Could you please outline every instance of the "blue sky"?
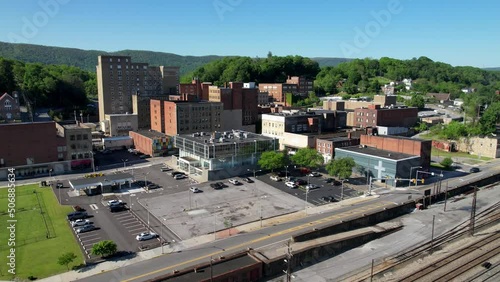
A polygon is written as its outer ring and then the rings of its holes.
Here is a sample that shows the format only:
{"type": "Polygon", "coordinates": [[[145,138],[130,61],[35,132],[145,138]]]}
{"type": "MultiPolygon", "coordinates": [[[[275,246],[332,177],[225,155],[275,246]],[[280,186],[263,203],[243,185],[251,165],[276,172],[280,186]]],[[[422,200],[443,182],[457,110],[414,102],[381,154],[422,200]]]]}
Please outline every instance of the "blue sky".
{"type": "Polygon", "coordinates": [[[151,0],[0,0],[0,41],[26,43],[109,51],[128,49],[148,50],[174,53],[181,55],[235,55],[265,57],[270,50],[274,55],[298,55],[310,57],[322,57],[379,58],[384,56],[402,59],[424,56],[454,65],[468,65],[480,67],[500,67],[500,16],[500,1],[490,0],[323,0],[151,0]]]}

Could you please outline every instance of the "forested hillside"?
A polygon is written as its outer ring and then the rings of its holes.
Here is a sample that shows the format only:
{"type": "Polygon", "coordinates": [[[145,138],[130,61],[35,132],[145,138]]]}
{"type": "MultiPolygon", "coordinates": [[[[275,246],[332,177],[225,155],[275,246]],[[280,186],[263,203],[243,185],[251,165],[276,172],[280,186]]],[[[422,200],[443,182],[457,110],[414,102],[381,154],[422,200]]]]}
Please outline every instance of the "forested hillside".
{"type": "MultiPolygon", "coordinates": [[[[322,93],[336,93],[343,91],[349,94],[362,93],[372,93],[380,90],[381,81],[400,81],[406,78],[413,80],[413,87],[412,92],[428,93],[429,92],[440,92],[451,93],[455,96],[460,95],[462,88],[467,87],[479,89],[486,87],[499,89],[500,73],[488,71],[473,67],[454,67],[448,64],[433,61],[425,57],[416,58],[409,60],[400,60],[384,57],[379,60],[369,59],[357,59],[347,63],[340,64],[336,67],[329,67],[323,68],[317,77],[316,84],[318,91],[322,93]],[[345,79],[339,88],[338,82],[345,79]]],[[[404,84],[397,87],[397,91],[405,91],[404,84]]]]}
{"type": "MultiPolygon", "coordinates": [[[[100,55],[120,55],[131,56],[134,62],[145,62],[155,66],[163,65],[166,66],[180,66],[181,75],[184,75],[195,70],[197,68],[215,60],[224,58],[224,56],[182,56],[170,53],[135,50],[125,50],[114,52],[108,52],[97,50],[84,50],[72,48],[55,47],[29,44],[20,44],[0,42],[0,57],[32,63],[53,64],[59,65],[62,64],[78,67],[88,71],[95,72],[95,67],[97,63],[97,57],[100,55]]],[[[319,58],[312,58],[313,61],[317,61],[320,67],[327,66],[335,66],[343,62],[349,61],[351,59],[318,57],[319,58]]]]}
{"type": "Polygon", "coordinates": [[[166,66],[180,66],[181,75],[193,70],[200,66],[217,59],[224,58],[219,56],[181,56],[174,54],[158,52],[133,50],[125,50],[114,52],[108,52],[96,50],[84,50],[72,48],[67,48],[46,46],[27,44],[19,44],[0,42],[0,57],[32,63],[36,63],[74,66],[90,72],[95,72],[95,67],[97,63],[97,57],[100,55],[118,55],[131,56],[133,62],[145,62],[155,66],[163,65],[166,66]]]}
{"type": "Polygon", "coordinates": [[[76,67],[64,65],[45,65],[37,63],[25,63],[20,61],[4,59],[0,57],[0,92],[5,92],[12,93],[12,91],[22,91],[35,107],[67,108],[72,109],[75,107],[80,108],[85,106],[89,98],[97,97],[97,90],[95,73],[89,72],[76,67]]]}

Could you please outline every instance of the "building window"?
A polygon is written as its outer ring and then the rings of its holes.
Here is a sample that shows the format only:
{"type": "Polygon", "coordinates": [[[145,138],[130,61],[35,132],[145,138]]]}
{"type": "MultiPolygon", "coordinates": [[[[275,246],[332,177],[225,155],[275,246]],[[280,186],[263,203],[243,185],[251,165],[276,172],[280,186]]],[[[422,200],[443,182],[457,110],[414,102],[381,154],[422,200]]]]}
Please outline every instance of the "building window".
{"type": "Polygon", "coordinates": [[[80,134],[77,135],[77,140],[82,140],[82,135],[80,134]]]}
{"type": "Polygon", "coordinates": [[[6,100],[4,103],[4,105],[6,109],[10,109],[12,105],[11,104],[10,100],[6,100]]]}
{"type": "Polygon", "coordinates": [[[88,140],[88,135],[86,134],[81,135],[83,136],[83,140],[88,140]]]}
{"type": "Polygon", "coordinates": [[[75,135],[70,135],[70,140],[73,141],[75,140],[75,135]]]}

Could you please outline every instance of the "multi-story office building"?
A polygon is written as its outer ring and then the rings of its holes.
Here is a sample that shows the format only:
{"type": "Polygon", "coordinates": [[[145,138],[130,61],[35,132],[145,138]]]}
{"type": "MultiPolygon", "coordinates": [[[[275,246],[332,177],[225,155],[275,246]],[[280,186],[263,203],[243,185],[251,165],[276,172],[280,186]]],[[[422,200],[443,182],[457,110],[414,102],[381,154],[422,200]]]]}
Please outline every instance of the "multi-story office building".
{"type": "Polygon", "coordinates": [[[78,122],[62,122],[56,124],[57,135],[65,139],[66,141],[66,150],[64,158],[66,160],[79,160],[84,159],[89,160],[92,156],[92,129],[78,122]]]}
{"type": "Polygon", "coordinates": [[[132,98],[133,114],[137,114],[138,124],[139,129],[151,129],[151,100],[159,100],[157,101],[169,100],[169,96],[164,95],[160,96],[145,96],[134,94],[133,93],[132,98]]]}
{"type": "Polygon", "coordinates": [[[296,84],[284,83],[260,83],[259,86],[259,90],[262,92],[268,92],[268,94],[271,98],[273,103],[282,104],[286,106],[287,106],[286,99],[286,94],[290,93],[293,94],[297,94],[298,92],[298,85],[296,84]]]}
{"type": "Polygon", "coordinates": [[[354,110],[354,126],[361,128],[370,127],[382,126],[391,127],[412,127],[417,123],[418,119],[418,108],[398,107],[392,107],[381,108],[380,105],[369,105],[368,108],[360,108],[354,110]]]}
{"type": "Polygon", "coordinates": [[[133,112],[132,99],[132,94],[138,94],[146,97],[167,95],[174,91],[172,88],[178,84],[178,68],[174,67],[154,67],[150,66],[146,63],[133,63],[130,56],[98,56],[98,65],[96,66],[99,106],[99,117],[102,122],[105,118],[106,114],[124,114],[133,112]]]}
{"type": "Polygon", "coordinates": [[[201,132],[190,134],[177,135],[173,137],[173,146],[179,149],[179,156],[176,161],[178,168],[187,172],[192,175],[204,180],[215,180],[248,173],[247,169],[256,167],[258,161],[262,153],[268,151],[275,151],[279,149],[278,139],[267,137],[253,133],[236,130],[225,132],[201,132]]]}
{"type": "Polygon", "coordinates": [[[221,130],[222,124],[223,103],[200,101],[201,102],[178,101],[167,101],[151,100],[151,125],[152,129],[170,136],[174,136],[178,134],[185,134],[208,130],[210,131],[221,130]]]}
{"type": "Polygon", "coordinates": [[[229,121],[225,125],[224,130],[238,129],[250,127],[253,127],[251,131],[255,131],[255,124],[257,123],[258,115],[258,99],[259,89],[252,83],[246,83],[246,89],[245,84],[238,82],[230,82],[229,87],[208,86],[209,94],[209,101],[220,102],[224,103],[224,108],[223,119],[229,121]]]}
{"type": "Polygon", "coordinates": [[[353,146],[360,144],[360,138],[350,138],[350,136],[346,137],[341,137],[319,138],[316,139],[316,149],[324,158],[326,163],[333,159],[335,156],[335,148],[339,148],[353,146]]]}
{"type": "Polygon", "coordinates": [[[304,95],[302,96],[308,95],[309,92],[313,92],[314,90],[314,80],[306,78],[305,76],[288,76],[288,78],[286,82],[288,84],[296,84],[297,86],[297,94],[304,95]]]}
{"type": "Polygon", "coordinates": [[[101,128],[109,137],[129,136],[129,131],[138,131],[138,118],[137,114],[128,114],[111,114],[105,115],[105,119],[101,123],[101,128]]]}

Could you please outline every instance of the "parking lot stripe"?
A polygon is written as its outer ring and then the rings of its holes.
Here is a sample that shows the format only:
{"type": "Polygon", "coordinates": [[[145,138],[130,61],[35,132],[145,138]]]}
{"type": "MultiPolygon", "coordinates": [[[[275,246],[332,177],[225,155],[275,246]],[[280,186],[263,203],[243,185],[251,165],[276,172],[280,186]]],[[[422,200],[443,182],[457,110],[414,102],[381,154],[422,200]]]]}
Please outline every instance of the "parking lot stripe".
{"type": "Polygon", "coordinates": [[[119,218],[118,221],[121,222],[125,222],[133,220],[136,221],[138,220],[134,218],[136,217],[127,217],[125,218],[119,218]]]}
{"type": "Polygon", "coordinates": [[[141,232],[135,233],[130,233],[134,236],[138,235],[144,232],[146,232],[148,231],[143,229],[141,232]]]}
{"type": "Polygon", "coordinates": [[[90,207],[92,210],[97,210],[98,208],[98,206],[94,204],[91,204],[90,207]]]}
{"type": "Polygon", "coordinates": [[[128,224],[132,222],[136,222],[138,221],[134,218],[130,218],[130,219],[119,220],[120,223],[123,224],[128,224]]]}
{"type": "Polygon", "coordinates": [[[80,236],[80,241],[82,241],[86,240],[90,238],[100,237],[99,234],[88,234],[88,236],[80,236]]]}
{"type": "Polygon", "coordinates": [[[82,245],[86,246],[90,244],[91,245],[96,243],[102,239],[100,237],[95,239],[84,241],[83,240],[82,245]]]}
{"type": "Polygon", "coordinates": [[[127,226],[126,228],[129,232],[133,232],[139,230],[141,230],[145,228],[145,226],[141,225],[136,225],[132,226],[127,226]]]}
{"type": "Polygon", "coordinates": [[[116,213],[112,215],[116,218],[130,217],[131,215],[128,213],[120,213],[116,214],[116,213]]]}

